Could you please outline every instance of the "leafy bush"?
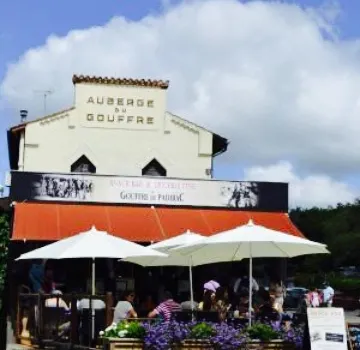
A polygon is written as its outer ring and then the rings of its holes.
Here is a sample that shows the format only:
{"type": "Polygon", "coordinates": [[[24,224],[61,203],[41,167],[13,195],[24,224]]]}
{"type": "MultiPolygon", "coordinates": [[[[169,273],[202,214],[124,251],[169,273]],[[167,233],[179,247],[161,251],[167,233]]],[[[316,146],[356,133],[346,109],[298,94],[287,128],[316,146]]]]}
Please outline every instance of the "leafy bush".
{"type": "Polygon", "coordinates": [[[269,325],[260,323],[257,323],[247,329],[247,333],[251,339],[258,339],[262,341],[269,341],[274,339],[278,339],[280,334],[274,328],[269,325]]]}
{"type": "Polygon", "coordinates": [[[2,299],[4,286],[5,282],[5,278],[7,265],[7,260],[8,248],[10,228],[9,227],[9,218],[7,214],[4,214],[0,215],[0,312],[2,308],[2,299]]]}
{"type": "Polygon", "coordinates": [[[321,285],[324,281],[324,275],[320,274],[319,274],[300,273],[302,274],[297,274],[294,281],[296,286],[307,288],[317,287],[321,285]]]}
{"type": "Polygon", "coordinates": [[[329,282],[332,287],[333,288],[337,291],[341,291],[342,292],[352,294],[358,294],[360,291],[360,278],[350,277],[334,276],[336,277],[329,278],[329,282]]]}
{"type": "MultiPolygon", "coordinates": [[[[334,273],[326,275],[326,279],[335,291],[342,292],[348,295],[356,295],[360,294],[360,278],[356,277],[347,277],[334,273]]],[[[307,288],[317,287],[320,288],[325,279],[325,276],[321,274],[309,274],[303,273],[295,276],[295,285],[307,288]]]]}
{"type": "Polygon", "coordinates": [[[192,339],[209,339],[210,337],[215,335],[216,333],[215,329],[209,324],[205,323],[206,322],[202,322],[197,324],[191,328],[190,335],[189,337],[192,339]]]}

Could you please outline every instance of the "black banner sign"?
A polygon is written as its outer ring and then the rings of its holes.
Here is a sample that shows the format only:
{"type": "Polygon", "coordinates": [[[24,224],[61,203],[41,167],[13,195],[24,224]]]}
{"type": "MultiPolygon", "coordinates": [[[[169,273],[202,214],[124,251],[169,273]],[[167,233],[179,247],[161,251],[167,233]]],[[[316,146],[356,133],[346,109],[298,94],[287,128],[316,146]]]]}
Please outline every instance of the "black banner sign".
{"type": "Polygon", "coordinates": [[[10,196],[12,201],[22,201],[26,200],[37,201],[79,202],[123,204],[185,206],[201,207],[230,208],[246,210],[273,211],[288,212],[288,184],[282,183],[238,181],[196,180],[180,179],[161,177],[132,177],[72,174],[37,173],[29,172],[12,172],[10,196]]]}

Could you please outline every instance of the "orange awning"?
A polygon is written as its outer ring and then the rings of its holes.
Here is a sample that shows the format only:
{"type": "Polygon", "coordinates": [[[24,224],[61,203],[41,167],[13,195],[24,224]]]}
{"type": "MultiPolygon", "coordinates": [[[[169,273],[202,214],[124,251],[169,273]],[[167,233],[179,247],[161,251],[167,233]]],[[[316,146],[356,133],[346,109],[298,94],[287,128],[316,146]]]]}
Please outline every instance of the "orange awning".
{"type": "Polygon", "coordinates": [[[128,206],[61,204],[49,203],[17,203],[15,207],[12,240],[52,241],[61,239],[89,229],[93,225],[100,230],[105,230],[115,235],[129,240],[141,242],[159,241],[176,235],[188,230],[207,235],[220,232],[246,223],[251,219],[257,224],[298,236],[304,237],[291,221],[286,213],[254,212],[213,209],[183,208],[159,208],[128,206]]]}

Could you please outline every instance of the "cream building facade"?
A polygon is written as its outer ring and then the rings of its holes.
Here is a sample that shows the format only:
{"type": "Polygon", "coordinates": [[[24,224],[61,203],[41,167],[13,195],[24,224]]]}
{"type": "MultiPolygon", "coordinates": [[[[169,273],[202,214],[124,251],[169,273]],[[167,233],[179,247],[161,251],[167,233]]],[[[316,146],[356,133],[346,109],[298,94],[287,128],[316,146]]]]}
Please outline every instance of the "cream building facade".
{"type": "Polygon", "coordinates": [[[176,115],[166,111],[167,92],[169,83],[165,81],[105,78],[74,75],[73,80],[75,91],[75,99],[73,107],[33,121],[25,122],[8,130],[9,149],[11,169],[20,171],[65,173],[74,172],[87,172],[100,174],[136,176],[149,175],[201,179],[208,179],[212,177],[213,157],[226,151],[228,143],[226,139],[176,115]]]}

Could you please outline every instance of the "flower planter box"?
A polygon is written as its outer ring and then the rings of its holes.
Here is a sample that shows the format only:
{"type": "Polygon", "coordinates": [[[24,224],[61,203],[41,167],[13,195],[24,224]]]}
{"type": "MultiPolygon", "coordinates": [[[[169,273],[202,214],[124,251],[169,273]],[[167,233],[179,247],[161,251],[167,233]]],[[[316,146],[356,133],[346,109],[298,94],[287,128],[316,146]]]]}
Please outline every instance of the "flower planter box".
{"type": "Polygon", "coordinates": [[[272,341],[265,342],[259,341],[250,341],[243,345],[241,349],[254,350],[295,350],[296,348],[295,344],[287,342],[281,341],[283,340],[274,340],[272,341]]]}
{"type": "Polygon", "coordinates": [[[138,339],[130,338],[104,338],[103,341],[103,349],[106,350],[141,350],[144,348],[144,344],[142,340],[138,339]]]}
{"type": "Polygon", "coordinates": [[[189,339],[182,342],[180,348],[178,349],[185,350],[202,350],[206,349],[208,350],[213,349],[213,347],[208,340],[201,340],[193,339],[189,339]]]}

